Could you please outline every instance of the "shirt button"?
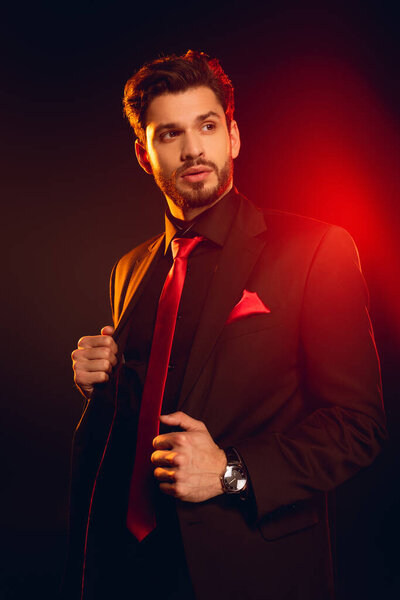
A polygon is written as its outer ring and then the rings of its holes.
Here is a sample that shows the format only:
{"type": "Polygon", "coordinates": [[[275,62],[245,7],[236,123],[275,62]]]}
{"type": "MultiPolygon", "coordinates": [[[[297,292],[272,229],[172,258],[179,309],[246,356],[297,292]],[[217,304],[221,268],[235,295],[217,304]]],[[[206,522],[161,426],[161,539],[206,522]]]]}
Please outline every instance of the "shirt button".
{"type": "Polygon", "coordinates": [[[182,315],[180,314],[177,315],[177,320],[180,320],[182,317],[182,315]]]}
{"type": "Polygon", "coordinates": [[[168,366],[168,371],[172,371],[174,369],[174,365],[171,363],[169,363],[168,366]]]}

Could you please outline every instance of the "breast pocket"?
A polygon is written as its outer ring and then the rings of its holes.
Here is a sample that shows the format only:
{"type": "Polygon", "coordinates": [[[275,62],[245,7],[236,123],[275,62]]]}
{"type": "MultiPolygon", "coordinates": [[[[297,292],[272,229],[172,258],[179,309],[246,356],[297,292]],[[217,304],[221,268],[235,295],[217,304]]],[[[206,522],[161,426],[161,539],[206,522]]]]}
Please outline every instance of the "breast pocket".
{"type": "Polygon", "coordinates": [[[281,314],[279,310],[275,310],[272,312],[263,314],[247,315],[231,323],[225,325],[220,337],[220,342],[237,337],[246,335],[274,327],[278,327],[282,325],[281,314]]]}

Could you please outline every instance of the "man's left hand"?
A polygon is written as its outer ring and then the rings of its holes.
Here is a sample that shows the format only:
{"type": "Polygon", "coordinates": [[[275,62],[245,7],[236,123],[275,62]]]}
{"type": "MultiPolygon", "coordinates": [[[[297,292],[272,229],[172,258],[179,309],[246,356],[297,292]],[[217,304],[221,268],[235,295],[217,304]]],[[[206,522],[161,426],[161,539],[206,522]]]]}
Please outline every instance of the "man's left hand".
{"type": "Polygon", "coordinates": [[[155,451],[150,458],[155,466],[154,475],[158,481],[161,491],[178,499],[190,502],[201,502],[223,493],[220,478],[225,470],[227,462],[225,452],[215,444],[204,423],[180,411],[160,416],[160,421],[168,426],[179,427],[185,431],[162,434],[152,440],[155,451]]]}

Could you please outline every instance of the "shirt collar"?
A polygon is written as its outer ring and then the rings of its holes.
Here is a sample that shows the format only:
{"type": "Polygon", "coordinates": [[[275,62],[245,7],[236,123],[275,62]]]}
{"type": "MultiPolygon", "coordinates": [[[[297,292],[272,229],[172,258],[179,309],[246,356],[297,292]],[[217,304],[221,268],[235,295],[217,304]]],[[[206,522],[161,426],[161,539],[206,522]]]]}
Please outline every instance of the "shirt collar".
{"type": "Polygon", "coordinates": [[[174,223],[168,208],[165,214],[165,248],[164,255],[167,252],[173,237],[186,234],[190,236],[194,234],[203,236],[212,242],[222,247],[226,240],[238,208],[239,204],[239,196],[236,188],[232,188],[225,196],[214,205],[199,215],[183,233],[174,223]]]}

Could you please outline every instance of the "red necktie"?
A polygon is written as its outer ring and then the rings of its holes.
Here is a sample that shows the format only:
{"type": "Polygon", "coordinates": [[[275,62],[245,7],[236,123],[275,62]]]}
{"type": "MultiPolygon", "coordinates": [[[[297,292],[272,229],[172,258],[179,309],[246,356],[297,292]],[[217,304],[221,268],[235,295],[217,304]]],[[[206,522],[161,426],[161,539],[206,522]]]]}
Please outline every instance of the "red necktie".
{"type": "Polygon", "coordinates": [[[178,309],[186,274],[188,256],[201,240],[206,239],[202,237],[193,238],[176,238],[171,242],[171,246],[174,263],[167,276],[160,296],[149,361],[142,397],[139,419],[135,461],[130,485],[129,500],[126,523],[128,528],[140,542],[155,528],[156,524],[154,505],[154,495],[155,484],[153,472],[154,468],[150,458],[153,451],[152,440],[159,434],[159,420],[173,339],[178,309]]]}

